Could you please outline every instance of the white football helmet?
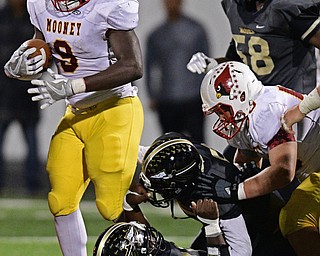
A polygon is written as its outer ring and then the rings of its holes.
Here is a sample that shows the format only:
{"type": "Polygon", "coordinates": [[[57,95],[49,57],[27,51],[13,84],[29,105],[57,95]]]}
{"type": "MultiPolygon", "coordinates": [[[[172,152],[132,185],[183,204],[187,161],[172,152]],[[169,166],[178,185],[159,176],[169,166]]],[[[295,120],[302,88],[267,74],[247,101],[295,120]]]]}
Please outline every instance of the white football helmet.
{"type": "Polygon", "coordinates": [[[203,104],[203,111],[205,115],[209,115],[213,113],[217,114],[219,118],[212,127],[213,131],[218,135],[226,139],[231,139],[238,133],[247,117],[255,107],[255,103],[254,101],[259,94],[264,85],[260,82],[256,77],[249,67],[241,62],[230,61],[219,64],[209,71],[204,78],[201,85],[201,96],[203,104]]]}
{"type": "Polygon", "coordinates": [[[79,8],[90,1],[91,0],[51,0],[56,9],[57,9],[62,12],[70,12],[75,10],[79,8]]]}

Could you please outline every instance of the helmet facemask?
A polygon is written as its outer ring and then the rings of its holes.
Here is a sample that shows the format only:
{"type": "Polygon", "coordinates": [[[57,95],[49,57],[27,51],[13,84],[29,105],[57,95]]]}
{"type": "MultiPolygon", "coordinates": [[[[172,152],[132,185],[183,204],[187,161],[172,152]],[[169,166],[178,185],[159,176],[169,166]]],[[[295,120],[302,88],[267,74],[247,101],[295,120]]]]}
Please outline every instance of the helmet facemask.
{"type": "Polygon", "coordinates": [[[91,0],[51,0],[56,9],[62,12],[71,12],[79,8],[90,1],[91,0]]]}
{"type": "Polygon", "coordinates": [[[217,114],[219,118],[217,120],[213,126],[212,129],[216,134],[226,139],[230,139],[234,137],[240,130],[243,124],[246,119],[246,115],[241,110],[236,113],[234,113],[232,106],[228,105],[220,104],[218,104],[209,111],[211,111],[217,114]]]}
{"type": "Polygon", "coordinates": [[[179,170],[182,172],[178,173],[172,172],[172,175],[165,176],[165,172],[159,175],[159,177],[156,176],[150,177],[150,181],[143,172],[140,174],[140,178],[143,185],[146,189],[150,195],[148,199],[151,204],[157,207],[165,208],[169,206],[170,201],[175,199],[185,190],[193,185],[192,182],[193,178],[194,177],[190,176],[190,180],[183,178],[180,183],[178,180],[180,179],[179,175],[183,175],[183,172],[194,172],[194,169],[197,170],[196,163],[193,163],[184,170],[179,170]],[[163,178],[162,174],[164,174],[163,178]]]}

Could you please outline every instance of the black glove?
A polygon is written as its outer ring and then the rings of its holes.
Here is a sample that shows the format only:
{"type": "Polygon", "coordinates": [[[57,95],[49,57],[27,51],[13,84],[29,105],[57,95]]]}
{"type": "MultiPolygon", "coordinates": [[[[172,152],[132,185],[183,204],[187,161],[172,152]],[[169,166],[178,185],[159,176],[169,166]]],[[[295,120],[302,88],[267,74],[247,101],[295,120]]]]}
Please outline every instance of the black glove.
{"type": "Polygon", "coordinates": [[[244,163],[242,167],[238,170],[240,170],[240,173],[239,178],[241,182],[257,174],[261,171],[261,169],[257,167],[255,162],[251,161],[253,162],[248,163],[244,163]]]}
{"type": "Polygon", "coordinates": [[[204,173],[198,176],[195,188],[194,196],[200,198],[208,198],[212,199],[218,203],[222,204],[231,203],[238,201],[238,183],[237,178],[232,182],[222,179],[218,176],[212,175],[208,175],[204,173]]]}

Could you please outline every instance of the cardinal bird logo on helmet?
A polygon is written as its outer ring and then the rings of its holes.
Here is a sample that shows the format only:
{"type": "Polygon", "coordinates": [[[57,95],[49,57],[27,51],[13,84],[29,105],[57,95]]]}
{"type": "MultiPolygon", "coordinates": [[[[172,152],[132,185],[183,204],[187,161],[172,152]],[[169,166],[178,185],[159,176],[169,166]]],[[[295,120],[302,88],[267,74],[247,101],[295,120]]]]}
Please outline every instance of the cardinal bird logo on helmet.
{"type": "Polygon", "coordinates": [[[214,83],[214,87],[217,93],[216,92],[216,96],[218,99],[222,96],[230,96],[230,93],[231,89],[234,85],[231,77],[230,74],[229,66],[226,66],[226,67],[223,71],[217,78],[214,83]]]}

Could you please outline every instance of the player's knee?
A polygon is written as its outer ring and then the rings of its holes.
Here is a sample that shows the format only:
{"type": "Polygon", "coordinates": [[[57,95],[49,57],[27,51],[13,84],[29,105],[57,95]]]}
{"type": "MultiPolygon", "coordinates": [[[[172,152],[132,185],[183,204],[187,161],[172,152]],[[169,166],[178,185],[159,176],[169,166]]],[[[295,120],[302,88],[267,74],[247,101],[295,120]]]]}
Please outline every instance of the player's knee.
{"type": "Polygon", "coordinates": [[[290,233],[288,226],[288,222],[289,222],[287,213],[285,208],[281,209],[279,216],[279,228],[283,236],[286,237],[288,233],[289,231],[290,233]]]}
{"type": "Polygon", "coordinates": [[[98,209],[100,213],[103,217],[105,219],[111,221],[115,220],[121,213],[122,211],[122,206],[120,207],[111,207],[109,206],[101,200],[96,200],[96,204],[98,209]]]}
{"type": "Polygon", "coordinates": [[[48,202],[49,208],[52,214],[55,216],[67,215],[73,212],[78,208],[76,207],[70,207],[70,203],[69,205],[68,203],[63,201],[59,196],[52,192],[51,191],[48,195],[48,202]]]}

